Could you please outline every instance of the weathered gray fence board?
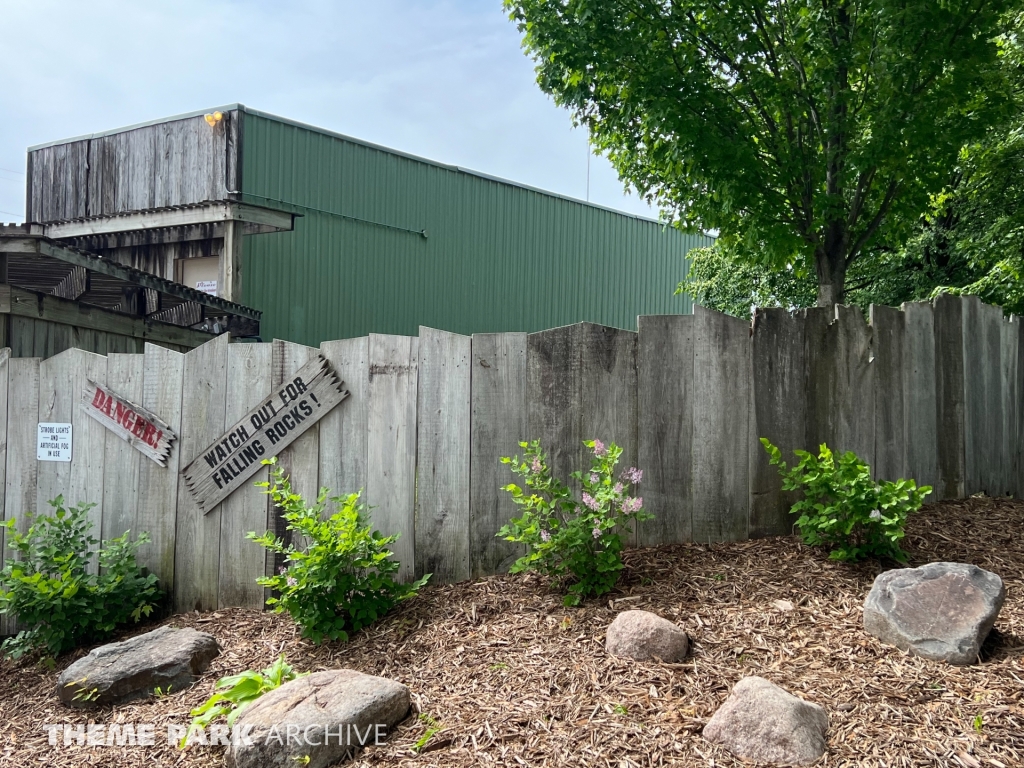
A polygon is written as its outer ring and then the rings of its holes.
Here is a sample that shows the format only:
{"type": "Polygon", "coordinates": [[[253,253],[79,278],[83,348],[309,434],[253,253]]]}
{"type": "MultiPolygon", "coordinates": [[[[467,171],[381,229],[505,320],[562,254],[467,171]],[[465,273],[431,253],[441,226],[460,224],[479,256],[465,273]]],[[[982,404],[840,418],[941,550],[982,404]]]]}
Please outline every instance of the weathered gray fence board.
{"type": "Polygon", "coordinates": [[[693,539],[699,542],[742,540],[748,534],[749,498],[749,406],[751,398],[751,378],[750,327],[747,321],[698,307],[694,311],[694,410],[693,445],[700,447],[693,452],[693,539]]]}
{"type": "MultiPolygon", "coordinates": [[[[28,514],[36,511],[38,472],[38,463],[36,459],[36,415],[38,411],[40,374],[40,358],[11,358],[8,363],[8,410],[11,415],[21,414],[23,418],[9,418],[6,439],[7,453],[4,512],[5,520],[16,519],[16,529],[22,533],[26,532],[29,526],[28,514]]],[[[0,616],[0,633],[10,634],[17,630],[14,617],[0,616]]],[[[8,550],[4,557],[10,557],[12,553],[8,550]]]]}
{"type": "MultiPolygon", "coordinates": [[[[103,539],[118,537],[126,531],[131,531],[132,538],[137,537],[140,531],[137,524],[137,510],[141,461],[152,461],[113,432],[105,429],[105,436],[103,476],[103,539]]],[[[109,354],[107,358],[107,388],[119,396],[141,406],[144,394],[144,355],[128,354],[109,354]]]]}
{"type": "Polygon", "coordinates": [[[1015,469],[1017,411],[1020,407],[1017,389],[1018,324],[1011,320],[1001,320],[1001,377],[1000,386],[1002,409],[1002,444],[1000,448],[1000,476],[1001,484],[996,492],[1000,495],[1014,495],[1017,489],[1015,469]]]}
{"type": "Polygon", "coordinates": [[[173,443],[164,468],[147,459],[140,465],[137,519],[139,530],[148,532],[152,542],[139,549],[139,562],[157,576],[163,589],[170,589],[174,583],[176,512],[178,508],[178,474],[181,464],[182,407],[185,355],[153,344],[147,344],[145,348],[143,396],[142,405],[162,418],[174,431],[178,438],[173,443]]]}
{"type": "Polygon", "coordinates": [[[496,537],[497,531],[519,512],[510,495],[500,488],[515,480],[508,467],[500,463],[500,457],[523,455],[518,443],[529,439],[527,409],[527,333],[506,333],[502,334],[477,334],[472,337],[470,473],[470,544],[472,577],[477,577],[507,570],[525,549],[496,537]]]}
{"type": "Polygon", "coordinates": [[[876,479],[896,480],[907,476],[906,423],[904,409],[906,344],[905,314],[900,310],[892,307],[872,305],[870,309],[870,322],[872,331],[874,396],[874,455],[873,474],[876,479]]]}
{"type": "MultiPolygon", "coordinates": [[[[218,588],[220,565],[220,531],[222,510],[220,504],[205,515],[188,491],[183,478],[179,476],[174,583],[174,607],[177,612],[215,609],[218,605],[218,588]]],[[[228,425],[226,421],[227,365],[228,338],[226,334],[185,354],[184,362],[184,380],[186,388],[182,400],[182,429],[180,441],[180,466],[187,466],[207,447],[221,436],[228,425]]]]}
{"type": "Polygon", "coordinates": [[[984,435],[983,439],[985,463],[980,474],[985,492],[992,496],[1001,495],[1003,482],[1003,458],[1001,454],[1004,428],[1003,412],[1001,359],[1003,314],[1001,308],[985,304],[980,304],[980,313],[984,334],[984,435]]]}
{"type": "MultiPolygon", "coordinates": [[[[260,608],[264,601],[264,588],[255,582],[265,569],[267,551],[245,537],[250,530],[262,534],[267,528],[268,497],[253,484],[267,480],[268,470],[264,468],[221,503],[219,605],[260,608]]],[[[227,397],[225,425],[234,425],[271,394],[273,344],[230,344],[227,356],[227,397]]]]}
{"type": "MultiPolygon", "coordinates": [[[[3,347],[0,351],[0,489],[6,489],[8,418],[8,394],[11,350],[3,347]]],[[[0,569],[4,568],[5,556],[5,537],[6,529],[0,527],[0,569]]],[[[0,521],[5,520],[5,493],[0,493],[0,521]]],[[[0,635],[6,634],[7,616],[0,616],[0,635]]]]}
{"type": "Polygon", "coordinates": [[[401,537],[392,546],[392,551],[401,564],[399,579],[410,580],[415,572],[415,536],[414,532],[417,382],[418,343],[414,337],[371,334],[369,341],[369,389],[367,502],[372,507],[370,514],[374,527],[386,535],[401,533],[401,537]]]}
{"type": "Polygon", "coordinates": [[[809,449],[815,451],[825,442],[836,455],[851,450],[870,465],[874,465],[874,389],[871,362],[871,331],[859,309],[837,305],[833,308],[813,308],[805,310],[805,352],[808,368],[808,409],[807,416],[809,449]]]}
{"type": "MultiPolygon", "coordinates": [[[[105,385],[107,358],[79,349],[70,349],[41,363],[38,422],[72,423],[72,462],[39,462],[36,511],[43,513],[51,512],[49,501],[62,494],[67,505],[94,503],[87,516],[92,525],[92,534],[97,537],[103,532],[103,472],[106,429],[80,409],[81,395],[89,380],[105,385]]],[[[90,568],[98,571],[98,563],[93,561],[90,568]]]]}
{"type": "Polygon", "coordinates": [[[927,485],[936,489],[928,501],[935,500],[939,482],[939,464],[937,444],[937,412],[936,389],[935,340],[933,309],[930,303],[916,302],[903,305],[905,333],[904,338],[904,387],[903,396],[906,444],[906,476],[913,479],[920,485],[927,485]]]}
{"type": "Polygon", "coordinates": [[[416,523],[415,528],[416,576],[432,572],[437,583],[452,583],[470,578],[470,492],[471,338],[421,326],[419,330],[416,523]]]}
{"type": "MultiPolygon", "coordinates": [[[[278,465],[289,478],[294,492],[299,493],[311,504],[317,499],[319,491],[319,426],[314,424],[278,455],[278,465]]],[[[296,373],[319,353],[319,349],[281,340],[274,340],[272,344],[272,391],[279,389],[289,382],[296,373]]],[[[287,529],[280,510],[270,503],[266,509],[266,525],[279,538],[298,547],[307,546],[310,542],[295,540],[287,529]]],[[[284,557],[266,550],[265,554],[267,570],[278,569],[284,565],[284,557]]]]}
{"type": "Polygon", "coordinates": [[[1016,401],[1017,405],[1016,414],[1016,445],[1014,459],[1014,469],[1016,488],[1016,498],[1024,498],[1024,319],[1018,316],[1015,320],[1017,339],[1016,401]]]}
{"type": "Polygon", "coordinates": [[[324,416],[319,425],[320,434],[319,485],[329,488],[333,495],[345,495],[365,489],[367,484],[367,449],[369,378],[368,336],[354,339],[325,342],[321,345],[321,351],[330,362],[350,395],[343,403],[324,416]]]}
{"type": "Polygon", "coordinates": [[[787,510],[799,499],[799,492],[783,491],[779,469],[770,464],[768,455],[758,439],[766,437],[781,450],[787,465],[792,466],[796,460],[792,451],[814,449],[806,444],[806,376],[804,331],[805,319],[804,315],[781,309],[758,309],[753,318],[752,347],[752,410],[750,416],[753,434],[749,445],[750,457],[750,537],[758,537],[787,534],[792,530],[792,521],[787,510]]]}
{"type": "Polygon", "coordinates": [[[682,315],[640,316],[638,340],[638,465],[645,473],[640,487],[645,509],[654,515],[654,519],[640,524],[638,534],[640,544],[646,546],[679,543],[692,539],[693,385],[694,323],[693,316],[682,315]]]}
{"type": "Polygon", "coordinates": [[[527,338],[527,387],[529,440],[540,440],[553,474],[567,482],[569,474],[579,468],[583,456],[582,411],[580,379],[581,359],[580,347],[581,325],[571,325],[530,334],[527,338]]]}
{"type": "Polygon", "coordinates": [[[963,297],[962,304],[964,398],[965,406],[964,433],[966,481],[965,489],[968,496],[982,491],[994,495],[1001,484],[1000,476],[1002,437],[1001,356],[1001,309],[982,304],[976,296],[963,297]]]}
{"type": "MultiPolygon", "coordinates": [[[[580,332],[581,363],[579,383],[581,388],[581,432],[584,440],[599,439],[607,444],[615,443],[623,450],[617,467],[620,471],[638,464],[637,432],[638,425],[637,402],[637,332],[583,322],[580,332]]],[[[595,458],[582,444],[583,458],[575,469],[587,472],[595,458]]],[[[637,542],[635,529],[625,537],[625,543],[635,546],[637,542]]],[[[642,494],[642,487],[635,490],[642,494]]]]}
{"type": "Polygon", "coordinates": [[[960,498],[965,495],[966,479],[965,456],[965,359],[964,355],[965,341],[963,322],[963,299],[942,293],[935,298],[934,309],[937,420],[939,480],[933,500],[960,498]]]}

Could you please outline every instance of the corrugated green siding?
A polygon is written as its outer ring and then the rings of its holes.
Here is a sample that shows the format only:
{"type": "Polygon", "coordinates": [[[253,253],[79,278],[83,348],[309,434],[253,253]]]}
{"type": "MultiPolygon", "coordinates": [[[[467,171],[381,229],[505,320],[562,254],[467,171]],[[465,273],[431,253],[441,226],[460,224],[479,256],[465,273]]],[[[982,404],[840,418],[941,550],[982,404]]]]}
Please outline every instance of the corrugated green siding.
{"type": "Polygon", "coordinates": [[[689,299],[672,295],[687,269],[686,251],[711,242],[709,238],[686,235],[654,223],[358,143],[351,140],[250,112],[245,115],[243,146],[243,190],[246,201],[276,205],[304,214],[293,232],[246,237],[243,267],[243,302],[264,311],[261,335],[315,345],[324,340],[364,335],[371,332],[415,335],[420,324],[457,332],[535,331],[586,320],[633,330],[637,315],[691,312],[689,299]]]}

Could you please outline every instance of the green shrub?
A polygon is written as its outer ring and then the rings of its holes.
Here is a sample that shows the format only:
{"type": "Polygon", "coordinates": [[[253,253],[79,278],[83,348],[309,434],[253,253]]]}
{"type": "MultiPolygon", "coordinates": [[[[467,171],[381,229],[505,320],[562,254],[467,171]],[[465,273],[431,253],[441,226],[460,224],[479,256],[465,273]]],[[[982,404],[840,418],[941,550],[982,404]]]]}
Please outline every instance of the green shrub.
{"type": "Polygon", "coordinates": [[[247,706],[266,693],[275,689],[288,682],[309,673],[296,673],[281,654],[272,665],[259,672],[249,670],[219,679],[215,685],[215,693],[201,705],[190,712],[192,719],[186,734],[179,743],[179,748],[184,748],[193,732],[204,729],[217,718],[226,715],[227,726],[231,727],[237,718],[247,706]]]}
{"type": "Polygon", "coordinates": [[[782,459],[781,451],[764,437],[760,440],[769,455],[771,464],[778,467],[783,479],[783,489],[803,491],[804,499],[793,505],[790,512],[801,516],[795,521],[804,542],[812,546],[824,546],[831,549],[830,557],[837,560],[854,561],[869,557],[888,557],[901,562],[907,561],[899,543],[904,537],[904,525],[909,514],[919,510],[925,497],[933,490],[928,486],[917,487],[913,480],[884,481],[879,483],[871,479],[869,467],[852,452],[847,452],[836,458],[825,444],[821,444],[818,456],[802,450],[794,451],[800,463],[790,469],[782,459]]]}
{"type": "Polygon", "coordinates": [[[104,640],[119,626],[149,616],[161,596],[155,576],[144,572],[136,563],[136,550],[150,539],[144,532],[131,542],[128,532],[117,538],[100,543],[90,535],[93,526],[87,516],[94,504],[82,504],[65,508],[63,496],[48,502],[55,510],[53,515],[28,515],[31,526],[25,534],[18,533],[15,519],[7,520],[7,548],[17,553],[0,572],[0,613],[16,615],[28,628],[3,643],[0,650],[6,657],[17,658],[29,651],[41,649],[53,657],[79,646],[104,640]],[[94,561],[99,566],[99,574],[87,572],[94,561]]]}
{"type": "Polygon", "coordinates": [[[581,483],[581,493],[579,502],[564,484],[552,476],[539,442],[519,443],[525,450],[524,459],[504,457],[500,461],[509,465],[513,473],[522,477],[529,492],[514,484],[503,486],[523,512],[522,517],[513,519],[499,531],[498,536],[527,546],[527,554],[513,565],[511,572],[534,570],[557,578],[567,584],[566,605],[577,605],[588,596],[608,593],[616,584],[623,566],[620,555],[623,546],[621,535],[632,522],[653,519],[652,515],[642,510],[642,498],[630,496],[629,489],[641,481],[642,471],[631,467],[617,481],[614,470],[623,450],[613,443],[606,447],[599,439],[583,443],[595,453],[591,468],[588,473],[575,472],[570,475],[581,483]]]}
{"type": "MultiPolygon", "coordinates": [[[[348,639],[349,634],[373,623],[401,601],[414,595],[430,578],[431,573],[410,584],[397,584],[391,577],[400,567],[388,547],[398,538],[398,534],[385,537],[364,524],[362,516],[365,509],[358,493],[328,499],[328,489],[322,488],[314,505],[308,507],[301,495],[293,492],[289,480],[279,467],[274,467],[271,482],[257,483],[282,511],[282,515],[295,539],[309,541],[308,546],[286,545],[269,531],[260,536],[250,532],[247,537],[273,552],[285,555],[285,563],[278,574],[258,579],[258,583],[279,593],[266,601],[277,612],[288,611],[302,631],[302,635],[316,642],[348,639]],[[325,518],[324,513],[328,500],[336,506],[334,514],[325,518]]],[[[272,465],[277,459],[263,461],[272,465]]]]}

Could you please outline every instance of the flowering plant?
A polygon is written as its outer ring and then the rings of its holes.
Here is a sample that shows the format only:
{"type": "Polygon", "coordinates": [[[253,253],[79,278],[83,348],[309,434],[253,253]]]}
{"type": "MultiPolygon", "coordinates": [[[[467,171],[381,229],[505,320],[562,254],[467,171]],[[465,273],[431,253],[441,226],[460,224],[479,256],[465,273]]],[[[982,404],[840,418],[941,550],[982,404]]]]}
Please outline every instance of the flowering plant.
{"type": "Polygon", "coordinates": [[[631,495],[630,489],[641,482],[643,471],[632,467],[616,477],[614,471],[623,450],[613,443],[607,446],[599,440],[583,442],[595,455],[589,472],[575,472],[570,476],[580,482],[581,492],[578,501],[567,486],[552,475],[538,440],[518,444],[525,450],[524,458],[506,456],[500,460],[522,479],[528,491],[514,483],[504,486],[524,514],[513,519],[496,534],[510,541],[527,545],[527,553],[512,566],[511,573],[532,570],[553,576],[568,584],[565,605],[577,605],[586,597],[609,592],[617,581],[623,566],[620,555],[623,545],[621,535],[632,522],[653,519],[642,507],[642,498],[631,495]]]}
{"type": "Polygon", "coordinates": [[[854,561],[867,557],[888,557],[903,563],[907,557],[898,544],[904,537],[904,525],[909,514],[918,510],[932,489],[928,486],[917,487],[914,481],[903,479],[878,483],[871,478],[869,466],[850,451],[836,457],[825,444],[821,444],[818,456],[802,450],[794,451],[800,462],[790,469],[782,459],[781,451],[765,438],[760,438],[772,464],[778,467],[783,479],[783,490],[801,490],[805,497],[792,506],[791,513],[801,515],[795,523],[805,544],[813,546],[825,545],[831,548],[830,559],[854,561]]]}

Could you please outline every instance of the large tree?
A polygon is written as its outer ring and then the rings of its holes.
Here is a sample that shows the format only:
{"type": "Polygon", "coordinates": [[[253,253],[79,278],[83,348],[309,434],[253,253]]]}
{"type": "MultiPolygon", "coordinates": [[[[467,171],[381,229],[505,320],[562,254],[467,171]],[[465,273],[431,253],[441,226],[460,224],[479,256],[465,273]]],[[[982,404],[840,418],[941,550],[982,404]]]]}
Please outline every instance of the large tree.
{"type": "Polygon", "coordinates": [[[1014,111],[1015,101],[1003,57],[1003,22],[1014,0],[773,0],[504,0],[524,35],[524,46],[536,61],[539,85],[589,127],[594,146],[608,156],[624,180],[683,227],[720,231],[719,248],[732,258],[777,271],[798,267],[816,278],[818,305],[842,302],[850,266],[871,249],[898,248],[948,181],[960,151],[1014,111]]]}

